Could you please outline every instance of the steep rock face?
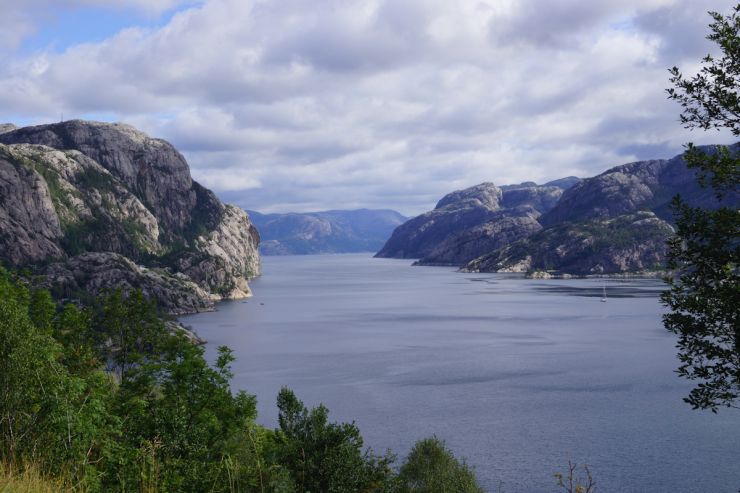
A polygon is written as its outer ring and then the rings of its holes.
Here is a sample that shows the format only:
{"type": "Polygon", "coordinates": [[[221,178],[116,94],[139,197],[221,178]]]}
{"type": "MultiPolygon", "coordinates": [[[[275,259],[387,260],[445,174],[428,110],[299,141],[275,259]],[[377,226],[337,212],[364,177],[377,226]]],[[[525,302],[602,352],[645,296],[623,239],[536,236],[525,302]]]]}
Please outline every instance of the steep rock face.
{"type": "MultiPolygon", "coordinates": [[[[615,167],[597,176],[583,180],[565,192],[556,206],[541,218],[541,223],[546,227],[566,221],[577,222],[597,218],[607,218],[642,210],[651,210],[663,219],[671,221],[670,201],[678,193],[692,205],[703,207],[716,207],[718,204],[711,189],[703,188],[698,184],[695,171],[687,167],[682,155],[678,155],[668,160],[652,160],[635,162],[615,167]]],[[[711,152],[711,147],[707,146],[701,149],[711,152]]]]}
{"type": "Polygon", "coordinates": [[[653,160],[626,164],[609,170],[596,177],[585,179],[564,193],[558,204],[541,218],[542,225],[548,226],[565,221],[580,221],[595,218],[613,217],[636,210],[641,206],[652,201],[658,188],[661,173],[666,165],[666,160],[653,160]]]}
{"type": "MultiPolygon", "coordinates": [[[[524,240],[485,255],[469,263],[465,268],[472,271],[488,272],[501,271],[537,271],[550,270],[570,274],[607,274],[660,269],[664,267],[666,249],[665,242],[672,232],[670,200],[677,194],[692,205],[707,208],[720,206],[711,189],[703,188],[698,184],[695,172],[687,167],[681,154],[671,159],[635,162],[613,168],[597,176],[583,180],[565,192],[557,204],[539,219],[544,230],[524,240]]],[[[727,194],[724,204],[740,204],[740,193],[727,194]]],[[[712,152],[712,147],[704,147],[705,151],[712,152]]]]}
{"type": "Polygon", "coordinates": [[[565,191],[571,188],[582,181],[582,179],[574,176],[570,176],[558,179],[543,184],[543,186],[558,187],[565,191]]]}
{"type": "Polygon", "coordinates": [[[529,207],[541,213],[548,211],[556,205],[563,193],[563,189],[553,186],[534,186],[515,188],[504,191],[501,204],[502,208],[507,209],[513,209],[519,207],[529,207]]]}
{"type": "MultiPolygon", "coordinates": [[[[110,253],[140,264],[136,269],[124,269],[127,279],[144,274],[146,268],[157,269],[157,276],[146,276],[149,293],[171,297],[158,300],[163,307],[178,313],[210,306],[213,300],[249,296],[248,279],[260,274],[258,246],[260,237],[245,212],[231,206],[225,206],[208,190],[192,181],[185,161],[167,142],[150,138],[127,125],[75,122],[14,130],[0,136],[0,140],[46,142],[52,146],[35,143],[0,144],[0,244],[0,259],[15,265],[35,266],[54,261],[57,267],[46,274],[59,276],[56,288],[71,290],[109,284],[104,267],[89,270],[86,282],[76,281],[66,289],[63,284],[76,278],[62,275],[63,270],[85,271],[79,262],[96,258],[79,255],[86,253],[110,253]],[[192,302],[191,296],[174,296],[177,287],[187,288],[177,276],[197,285],[199,290],[189,292],[204,299],[199,303],[192,302]],[[153,285],[163,283],[160,290],[153,285]],[[67,145],[79,147],[61,149],[67,145]]],[[[105,257],[103,265],[114,257],[105,257]]]]}
{"type": "Polygon", "coordinates": [[[175,274],[163,269],[150,269],[136,264],[124,256],[113,253],[92,252],[73,257],[64,262],[50,263],[39,272],[44,276],[43,286],[48,288],[56,295],[63,298],[75,298],[98,294],[107,289],[121,288],[125,291],[132,289],[141,289],[147,297],[157,299],[160,307],[169,313],[177,315],[208,310],[213,308],[213,300],[209,294],[187,276],[181,273],[175,274]]]}
{"type": "Polygon", "coordinates": [[[246,297],[251,294],[248,284],[248,280],[260,274],[260,258],[258,252],[260,237],[256,229],[251,223],[246,213],[237,207],[227,205],[222,219],[213,231],[196,239],[197,248],[191,252],[186,252],[176,257],[174,263],[178,270],[186,274],[200,285],[205,287],[211,292],[228,299],[237,299],[246,297]]]}
{"type": "Polygon", "coordinates": [[[502,190],[489,181],[484,183],[462,190],[452,192],[443,197],[435,206],[435,210],[449,209],[455,210],[481,208],[491,210],[499,210],[500,204],[503,194],[502,190]]]}
{"type": "Polygon", "coordinates": [[[484,223],[462,231],[446,238],[433,248],[431,252],[414,264],[416,265],[461,265],[484,252],[495,250],[534,233],[542,229],[537,220],[540,214],[535,208],[523,206],[518,208],[500,211],[493,217],[484,223]]]}
{"type": "MultiPolygon", "coordinates": [[[[11,163],[18,173],[32,173],[44,183],[37,189],[23,189],[17,196],[17,203],[34,210],[41,210],[41,217],[56,216],[51,222],[58,224],[61,233],[54,237],[65,254],[73,255],[85,251],[112,251],[136,258],[160,252],[158,221],[139,199],[134,195],[104,168],[91,159],[77,151],[60,151],[43,146],[24,144],[5,146],[0,143],[0,152],[4,153],[6,163],[11,163]],[[48,191],[48,207],[39,209],[35,199],[39,191],[48,191]]],[[[26,217],[24,221],[13,223],[29,231],[44,226],[49,220],[41,221],[38,225],[33,217],[26,217]]],[[[40,261],[45,256],[28,255],[28,261],[40,261]]],[[[22,256],[13,259],[13,263],[24,263],[22,256]]],[[[3,207],[4,211],[12,210],[12,205],[3,207]]],[[[65,255],[49,255],[57,258],[65,255]]]]}
{"type": "Polygon", "coordinates": [[[0,248],[3,257],[11,263],[17,265],[27,261],[36,262],[49,258],[64,258],[65,254],[59,243],[63,235],[59,219],[55,212],[50,191],[43,177],[31,167],[20,164],[6,146],[0,145],[0,248]]]}
{"type": "Polygon", "coordinates": [[[666,241],[673,232],[671,225],[651,212],[643,211],[610,218],[596,219],[580,223],[564,223],[541,231],[529,237],[480,257],[467,264],[463,270],[474,272],[515,272],[548,271],[578,275],[594,275],[627,272],[647,271],[661,268],[666,255],[666,241]]]}
{"type": "Polygon", "coordinates": [[[305,213],[263,214],[250,212],[250,216],[260,231],[262,241],[260,247],[262,254],[271,255],[366,252],[379,250],[395,228],[407,219],[395,211],[359,209],[346,211],[338,210],[305,213]]]}
{"type": "Polygon", "coordinates": [[[540,230],[539,216],[555,205],[563,192],[562,188],[555,186],[541,186],[531,183],[507,186],[500,188],[491,183],[485,183],[449,194],[439,201],[435,209],[410,220],[397,228],[377,257],[418,258],[417,265],[461,265],[494,249],[502,247],[540,230]]]}
{"type": "Polygon", "coordinates": [[[397,228],[381,250],[375,255],[379,257],[400,258],[423,258],[432,252],[436,246],[450,236],[482,224],[495,217],[495,213],[499,210],[499,202],[502,196],[501,190],[492,183],[484,183],[474,187],[454,192],[442,198],[433,210],[411,219],[397,228]]]}
{"type": "MultiPolygon", "coordinates": [[[[0,134],[0,142],[7,144],[29,143],[43,145],[61,150],[78,150],[101,165],[117,178],[148,207],[157,218],[167,241],[186,232],[188,228],[193,226],[193,219],[201,219],[192,213],[198,201],[205,202],[198,208],[203,209],[204,205],[220,209],[218,200],[208,191],[203,192],[204,197],[198,197],[198,190],[194,189],[188,165],[182,155],[169,143],[160,139],[154,139],[128,125],[91,122],[74,120],[61,123],[23,128],[0,134]]],[[[213,228],[219,217],[214,214],[205,221],[206,228],[213,228]]]]}

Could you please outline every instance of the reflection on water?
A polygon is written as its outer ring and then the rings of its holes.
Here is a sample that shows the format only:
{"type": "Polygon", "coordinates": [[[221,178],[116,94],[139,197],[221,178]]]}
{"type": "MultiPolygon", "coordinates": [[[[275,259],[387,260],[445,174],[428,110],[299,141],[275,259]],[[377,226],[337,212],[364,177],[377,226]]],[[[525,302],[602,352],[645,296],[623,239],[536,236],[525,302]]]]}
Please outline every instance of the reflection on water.
{"type": "Polygon", "coordinates": [[[593,285],[588,286],[568,285],[573,280],[567,280],[563,283],[553,284],[546,282],[540,282],[532,284],[531,288],[536,291],[571,296],[596,297],[601,298],[604,292],[608,298],[636,298],[641,297],[654,298],[658,298],[662,292],[666,289],[665,285],[662,281],[654,280],[633,279],[628,281],[624,280],[610,280],[606,281],[602,280],[592,279],[591,281],[593,285]]]}
{"type": "Polygon", "coordinates": [[[256,296],[246,302],[220,303],[218,311],[185,318],[208,341],[211,358],[217,346],[225,343],[235,349],[234,386],[258,395],[261,424],[276,426],[275,396],[283,384],[292,387],[309,406],[324,402],[337,420],[356,421],[369,445],[381,451],[388,447],[403,456],[418,439],[435,433],[474,465],[487,491],[524,492],[555,491],[552,474],[563,469],[569,459],[591,464],[601,492],[656,492],[736,491],[740,485],[740,433],[737,410],[714,415],[693,411],[680,400],[691,387],[675,375],[676,361],[673,336],[662,328],[659,295],[664,285],[658,280],[616,279],[527,280],[518,275],[469,274],[442,267],[411,267],[409,261],[373,259],[365,255],[266,257],[263,277],[252,284],[256,296]],[[605,284],[608,303],[599,302],[605,284]]]}

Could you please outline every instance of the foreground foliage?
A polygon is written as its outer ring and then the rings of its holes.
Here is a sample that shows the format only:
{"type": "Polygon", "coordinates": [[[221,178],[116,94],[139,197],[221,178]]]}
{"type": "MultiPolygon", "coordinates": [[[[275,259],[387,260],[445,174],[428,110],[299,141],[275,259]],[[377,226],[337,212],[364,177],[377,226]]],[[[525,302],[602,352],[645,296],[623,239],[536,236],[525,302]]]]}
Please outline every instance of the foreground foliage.
{"type": "Polygon", "coordinates": [[[483,493],[473,473],[464,462],[458,461],[447,447],[444,442],[436,437],[432,437],[417,442],[409,455],[405,464],[401,467],[398,478],[398,492],[403,493],[434,493],[438,492],[473,493],[483,493]]]}
{"type": "Polygon", "coordinates": [[[192,344],[184,336],[171,333],[151,302],[139,292],[114,291],[97,300],[94,309],[68,303],[58,306],[47,292],[27,288],[25,283],[0,267],[0,460],[3,491],[49,491],[53,490],[123,492],[366,492],[481,491],[471,470],[436,439],[419,442],[398,475],[392,466],[395,458],[389,452],[381,456],[365,448],[359,429],[352,423],[331,423],[327,407],[307,408],[287,387],[278,395],[279,427],[272,431],[256,424],[256,397],[242,392],[233,394],[230,388],[232,353],[227,347],[219,347],[217,361],[211,366],[205,361],[203,348],[192,344]]]}
{"type": "MultiPolygon", "coordinates": [[[[664,318],[665,327],[679,336],[677,344],[681,364],[677,372],[682,376],[699,382],[684,400],[696,409],[709,409],[716,412],[719,407],[737,407],[740,396],[740,249],[740,215],[738,195],[740,188],[740,155],[737,150],[724,146],[715,146],[709,153],[689,144],[685,156],[688,166],[696,170],[701,184],[712,188],[721,207],[712,210],[693,207],[677,196],[673,202],[677,227],[676,234],[669,243],[669,266],[678,275],[669,281],[670,290],[661,298],[670,311],[664,318]]],[[[722,51],[721,59],[708,55],[703,60],[704,65],[696,76],[686,79],[677,68],[671,69],[673,88],[668,90],[669,97],[679,102],[683,109],[681,120],[686,128],[711,129],[728,129],[736,136],[740,135],[740,99],[738,92],[740,81],[740,3],[727,17],[712,11],[711,33],[707,38],[716,43],[722,51]]]]}

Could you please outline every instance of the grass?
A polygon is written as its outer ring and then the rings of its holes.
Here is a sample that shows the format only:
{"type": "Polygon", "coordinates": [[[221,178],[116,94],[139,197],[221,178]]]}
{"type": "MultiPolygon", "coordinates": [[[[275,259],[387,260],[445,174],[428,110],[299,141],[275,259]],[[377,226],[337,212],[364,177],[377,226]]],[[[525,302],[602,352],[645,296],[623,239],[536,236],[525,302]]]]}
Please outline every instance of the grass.
{"type": "Polygon", "coordinates": [[[79,493],[85,491],[80,488],[75,488],[60,480],[44,476],[36,466],[32,465],[25,467],[21,470],[18,470],[0,462],[0,493],[79,493]]]}

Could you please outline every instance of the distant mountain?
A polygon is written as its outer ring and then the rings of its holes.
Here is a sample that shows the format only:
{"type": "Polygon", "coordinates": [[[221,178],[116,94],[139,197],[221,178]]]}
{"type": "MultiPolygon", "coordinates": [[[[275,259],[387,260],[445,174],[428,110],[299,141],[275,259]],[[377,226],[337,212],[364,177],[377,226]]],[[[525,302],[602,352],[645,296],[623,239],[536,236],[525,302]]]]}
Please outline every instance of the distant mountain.
{"type": "Polygon", "coordinates": [[[260,232],[261,238],[260,250],[262,254],[267,255],[372,252],[377,251],[384,243],[395,228],[408,219],[395,211],[361,209],[359,210],[336,210],[306,213],[262,214],[255,211],[248,211],[251,219],[260,232]]]}
{"type": "Polygon", "coordinates": [[[479,256],[535,233],[542,229],[538,218],[555,206],[566,188],[577,182],[578,178],[570,177],[545,185],[538,185],[532,182],[498,187],[492,183],[484,183],[448,194],[437,203],[435,209],[413,218],[397,228],[376,257],[415,258],[420,265],[462,265],[479,256]]]}
{"type": "MultiPolygon", "coordinates": [[[[670,201],[677,193],[693,206],[714,207],[719,205],[711,189],[702,188],[697,182],[695,172],[687,167],[681,154],[673,158],[635,162],[615,167],[597,176],[581,180],[571,177],[553,181],[541,186],[531,182],[497,187],[490,182],[447,194],[433,210],[411,219],[397,228],[377,257],[417,258],[420,265],[458,265],[469,271],[484,272],[526,272],[541,271],[579,275],[651,271],[664,267],[667,239],[673,231],[670,201]]],[[[740,205],[740,193],[726,196],[726,204],[740,205]]]]}
{"type": "Polygon", "coordinates": [[[16,129],[11,125],[0,126],[0,262],[16,267],[26,267],[42,277],[46,286],[62,297],[80,297],[109,288],[140,288],[149,296],[157,299],[160,307],[173,314],[189,313],[210,309],[216,300],[241,298],[249,294],[248,279],[260,273],[259,235],[246,214],[239,208],[224,204],[209,190],[192,180],[189,167],[183,156],[167,141],[152,138],[128,125],[73,120],[61,123],[16,129]]]}
{"type": "MultiPolygon", "coordinates": [[[[662,268],[665,260],[666,241],[673,232],[670,201],[677,193],[691,205],[709,208],[720,206],[712,190],[700,186],[697,182],[695,172],[687,167],[681,154],[671,159],[643,161],[618,166],[592,178],[585,179],[565,192],[556,205],[539,219],[544,229],[529,237],[488,253],[465,265],[465,270],[482,272],[503,271],[509,272],[550,271],[579,275],[650,271],[662,268]]],[[[725,197],[725,204],[740,205],[740,194],[736,192],[725,197]]]]}

